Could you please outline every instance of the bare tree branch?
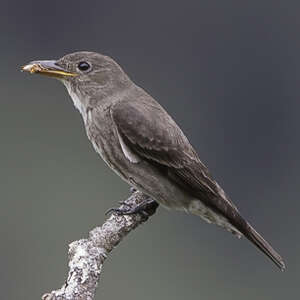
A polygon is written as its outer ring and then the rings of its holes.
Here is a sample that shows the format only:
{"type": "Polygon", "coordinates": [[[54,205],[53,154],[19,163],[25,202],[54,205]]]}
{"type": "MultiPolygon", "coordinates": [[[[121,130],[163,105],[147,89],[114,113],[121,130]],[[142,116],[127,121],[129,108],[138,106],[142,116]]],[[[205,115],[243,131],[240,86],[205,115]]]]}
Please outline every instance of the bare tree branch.
{"type": "MultiPolygon", "coordinates": [[[[148,218],[139,214],[119,216],[113,213],[109,218],[101,227],[97,227],[90,231],[88,238],[72,242],[69,246],[69,273],[65,284],[59,289],[43,295],[42,300],[90,300],[94,299],[96,289],[101,276],[103,264],[109,254],[119,243],[125,236],[139,225],[146,221],[148,218]]],[[[120,208],[127,206],[133,207],[147,199],[147,196],[140,192],[136,191],[122,204],[120,208]]]]}

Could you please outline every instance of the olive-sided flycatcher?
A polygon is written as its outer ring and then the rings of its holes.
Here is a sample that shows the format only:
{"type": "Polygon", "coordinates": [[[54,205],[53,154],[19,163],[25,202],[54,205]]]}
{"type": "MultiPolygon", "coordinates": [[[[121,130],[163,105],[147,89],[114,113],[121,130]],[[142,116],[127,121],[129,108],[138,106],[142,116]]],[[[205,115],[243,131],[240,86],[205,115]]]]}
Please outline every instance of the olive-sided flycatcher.
{"type": "Polygon", "coordinates": [[[168,113],[146,92],[132,81],[115,61],[107,56],[91,52],[77,52],[63,56],[60,60],[33,61],[22,68],[25,71],[47,75],[61,80],[67,89],[76,107],[82,115],[88,137],[95,149],[107,164],[111,168],[124,180],[129,184],[164,206],[184,211],[200,216],[207,222],[216,224],[226,229],[239,237],[244,236],[269,257],[282,271],[286,267],[280,256],[246,220],[241,216],[237,208],[210,174],[207,168],[200,160],[196,152],[182,131],[168,113]]]}

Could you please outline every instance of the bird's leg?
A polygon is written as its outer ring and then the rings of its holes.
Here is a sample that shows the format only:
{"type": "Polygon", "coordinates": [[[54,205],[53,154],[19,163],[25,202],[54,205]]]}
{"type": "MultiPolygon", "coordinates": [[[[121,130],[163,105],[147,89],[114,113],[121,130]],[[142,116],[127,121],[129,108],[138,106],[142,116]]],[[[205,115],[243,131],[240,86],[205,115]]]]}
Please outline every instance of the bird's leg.
{"type": "Polygon", "coordinates": [[[148,217],[154,214],[156,210],[159,205],[155,200],[152,200],[149,196],[148,198],[134,207],[131,207],[127,204],[123,202],[120,204],[122,204],[127,207],[119,208],[112,208],[108,210],[105,214],[114,213],[118,215],[123,215],[138,214],[138,213],[145,217],[148,217]]]}
{"type": "MultiPolygon", "coordinates": [[[[122,205],[129,206],[126,202],[126,200],[122,200],[117,202],[122,205]]],[[[132,186],[130,188],[130,193],[132,194],[138,190],[132,186]]],[[[109,210],[108,213],[110,212],[109,210]]]]}

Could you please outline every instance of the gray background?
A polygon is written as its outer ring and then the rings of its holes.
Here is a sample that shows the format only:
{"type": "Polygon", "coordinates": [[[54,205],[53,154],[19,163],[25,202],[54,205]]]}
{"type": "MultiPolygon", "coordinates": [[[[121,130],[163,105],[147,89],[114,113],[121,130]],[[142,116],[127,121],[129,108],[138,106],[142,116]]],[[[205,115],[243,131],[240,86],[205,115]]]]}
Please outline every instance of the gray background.
{"type": "Polygon", "coordinates": [[[106,264],[96,299],[183,299],[295,299],[299,297],[300,252],[299,229],[299,111],[300,30],[299,1],[256,0],[246,1],[221,0],[183,1],[11,1],[1,1],[0,20],[1,48],[0,171],[1,193],[0,228],[0,286],[2,299],[38,299],[42,293],[60,287],[65,278],[67,245],[71,241],[85,236],[92,227],[100,224],[105,220],[104,211],[128,196],[128,187],[99,159],[86,138],[80,115],[74,108],[63,86],[57,81],[19,72],[19,66],[33,59],[52,59],[77,50],[92,50],[107,54],[115,58],[136,83],[142,86],[166,108],[180,125],[215,177],[239,207],[242,213],[267,238],[286,260],[289,269],[283,274],[247,241],[237,239],[226,232],[195,217],[161,208],[149,222],[130,235],[114,252],[106,264]]]}

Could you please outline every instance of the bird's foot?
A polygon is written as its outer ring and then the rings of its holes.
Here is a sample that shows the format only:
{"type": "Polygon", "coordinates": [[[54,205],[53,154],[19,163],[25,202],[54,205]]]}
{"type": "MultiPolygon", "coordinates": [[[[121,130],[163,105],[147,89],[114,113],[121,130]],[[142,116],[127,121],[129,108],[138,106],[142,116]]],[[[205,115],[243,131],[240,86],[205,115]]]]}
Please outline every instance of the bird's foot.
{"type": "Polygon", "coordinates": [[[140,203],[134,207],[132,207],[125,202],[124,201],[118,202],[123,205],[125,206],[122,208],[112,208],[110,209],[105,213],[106,215],[112,213],[119,215],[141,214],[142,216],[147,218],[154,214],[156,210],[159,205],[156,201],[151,199],[152,198],[147,198],[146,200],[140,203]]]}

